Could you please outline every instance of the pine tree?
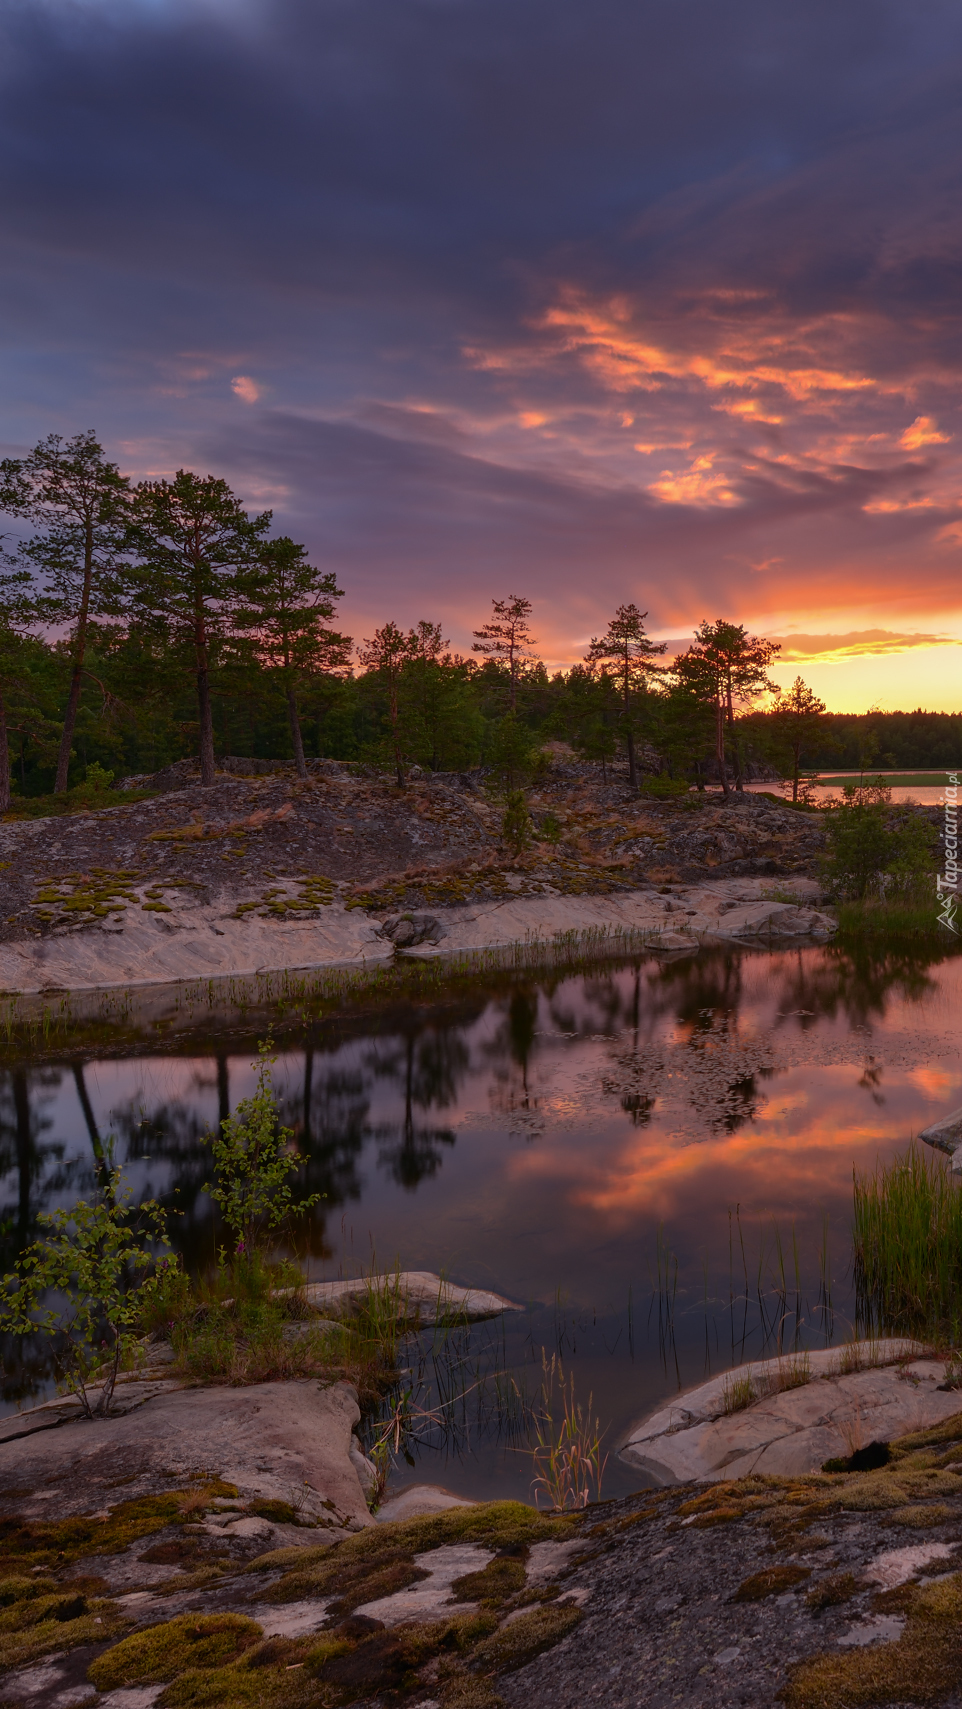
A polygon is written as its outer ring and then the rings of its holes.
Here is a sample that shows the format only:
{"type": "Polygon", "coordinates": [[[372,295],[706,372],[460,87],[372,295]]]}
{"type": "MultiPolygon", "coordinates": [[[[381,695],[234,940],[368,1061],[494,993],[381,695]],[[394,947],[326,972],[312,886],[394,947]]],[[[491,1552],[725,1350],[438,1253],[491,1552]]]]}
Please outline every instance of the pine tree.
{"type": "Polygon", "coordinates": [[[798,676],[787,694],[779,696],[771,710],[776,737],[791,756],[792,803],[798,802],[801,755],[804,750],[814,748],[820,736],[826,706],[798,676]]]}
{"type": "Polygon", "coordinates": [[[70,683],[54,784],[57,794],[67,790],[70,756],[83,681],[89,625],[94,616],[121,616],[126,604],[125,530],[129,515],[130,484],[113,463],[107,461],[93,431],[89,431],[64,442],[59,435],[49,435],[24,459],[5,459],[0,465],[0,510],[39,525],[41,532],[24,543],[16,561],[43,575],[50,619],[69,625],[70,683]]]}
{"type": "Polygon", "coordinates": [[[393,621],[389,621],[369,639],[365,639],[359,653],[360,663],[369,671],[379,673],[387,693],[393,757],[398,787],[403,789],[404,781],[401,730],[400,686],[403,667],[412,656],[414,645],[412,631],[405,635],[393,621]]]}
{"type": "Polygon", "coordinates": [[[173,480],[144,481],[137,487],[129,541],[139,555],[134,594],[138,609],[162,630],[168,646],[188,649],[195,678],[199,721],[199,745],[202,783],[209,786],[216,780],[210,682],[212,656],[236,631],[245,582],[260,561],[271,511],[250,518],[225,481],[180,470],[173,480]]]}
{"type": "Polygon", "coordinates": [[[639,695],[645,691],[651,677],[657,674],[658,668],[652,660],[666,651],[665,644],[654,643],[645,632],[644,621],[648,614],[640,612],[634,603],[618,607],[605,636],[592,639],[585,657],[588,664],[603,664],[617,685],[622,704],[622,719],[628,753],[630,786],[636,789],[638,784],[634,737],[634,713],[639,695]]]}
{"type": "MultiPolygon", "coordinates": [[[[735,728],[735,702],[750,706],[764,691],[777,692],[777,685],[769,680],[766,672],[781,644],[748,634],[744,626],[719,619],[712,623],[704,620],[695,632],[695,649],[704,659],[706,668],[716,677],[717,703],[726,722],[731,743],[736,788],[740,793],[744,788],[742,759],[735,728]]],[[[727,780],[722,759],[722,781],[727,796],[727,780]]],[[[724,741],[722,736],[721,749],[724,754],[724,741]]]]}
{"type": "Polygon", "coordinates": [[[306,548],[286,535],[262,543],[253,572],[242,581],[243,603],[236,617],[238,627],[248,634],[255,663],[267,671],[277,684],[285,702],[296,769],[299,777],[306,777],[299,699],[303,687],[319,675],[341,673],[349,668],[353,641],[327,626],[344,591],[337,586],[335,573],[322,571],[309,563],[306,548]]]}
{"type": "Polygon", "coordinates": [[[11,802],[9,733],[12,721],[16,719],[29,677],[26,638],[33,624],[50,615],[50,606],[37,592],[33,577],[28,569],[16,567],[16,563],[8,558],[0,568],[0,813],[8,812],[11,802]]]}
{"type": "Polygon", "coordinates": [[[518,682],[525,659],[533,656],[530,650],[537,642],[529,632],[528,623],[532,610],[531,602],[524,597],[511,595],[507,601],[497,600],[492,602],[494,618],[475,632],[473,650],[490,659],[506,661],[509,674],[510,696],[510,710],[513,714],[516,710],[518,682]]]}

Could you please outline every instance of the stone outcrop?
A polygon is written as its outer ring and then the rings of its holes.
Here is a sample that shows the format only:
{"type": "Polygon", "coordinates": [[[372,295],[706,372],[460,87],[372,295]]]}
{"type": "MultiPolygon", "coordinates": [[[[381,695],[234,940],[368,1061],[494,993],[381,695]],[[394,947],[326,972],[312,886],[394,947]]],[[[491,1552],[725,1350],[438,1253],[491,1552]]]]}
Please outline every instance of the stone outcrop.
{"type": "Polygon", "coordinates": [[[694,1480],[707,1483],[750,1475],[796,1476],[818,1471],[826,1460],[851,1454],[854,1448],[928,1428],[959,1412],[960,1393],[945,1387],[945,1362],[927,1356],[917,1343],[889,1339],[747,1364],[688,1391],[635,1427],[620,1450],[620,1457],[662,1484],[694,1480]]]}

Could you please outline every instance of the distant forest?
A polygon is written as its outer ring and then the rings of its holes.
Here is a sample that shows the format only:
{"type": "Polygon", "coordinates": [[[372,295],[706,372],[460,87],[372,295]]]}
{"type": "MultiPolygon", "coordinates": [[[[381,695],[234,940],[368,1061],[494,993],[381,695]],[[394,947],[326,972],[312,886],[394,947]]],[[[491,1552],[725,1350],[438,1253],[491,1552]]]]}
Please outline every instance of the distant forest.
{"type": "Polygon", "coordinates": [[[524,595],[488,596],[467,656],[456,654],[431,614],[405,632],[390,616],[359,641],[334,626],[342,590],[332,572],[312,564],[304,545],[271,532],[271,512],[250,516],[223,480],[187,472],[134,485],[106,457],[92,432],[65,441],[52,435],[25,458],[0,463],[0,511],[18,522],[17,536],[7,527],[0,550],[0,812],[21,796],[109,786],[112,777],[150,773],[197,754],[203,781],[213,782],[217,754],[291,761],[303,776],[309,758],[327,758],[388,766],[401,786],[413,765],[436,771],[488,766],[509,793],[531,779],[541,743],[558,738],[603,770],[624,758],[632,784],[660,777],[667,792],[712,780],[739,783],[761,765],[792,781],[814,768],[888,770],[962,766],[962,713],[830,714],[800,678],[784,693],[769,678],[779,645],[723,617],[701,622],[687,651],[671,662],[645,629],[646,613],[633,604],[619,606],[571,669],[550,674],[538,656],[537,613],[524,595]]]}

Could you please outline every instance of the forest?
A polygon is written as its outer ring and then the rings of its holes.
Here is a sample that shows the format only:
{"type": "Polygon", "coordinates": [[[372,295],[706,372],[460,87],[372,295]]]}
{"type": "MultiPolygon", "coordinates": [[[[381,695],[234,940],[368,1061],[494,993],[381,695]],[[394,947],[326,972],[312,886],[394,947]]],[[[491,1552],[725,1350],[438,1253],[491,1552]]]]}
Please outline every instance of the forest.
{"type": "Polygon", "coordinates": [[[455,653],[431,613],[405,631],[389,615],[370,637],[350,637],[337,626],[341,589],[333,572],[312,564],[305,546],[272,530],[272,513],[249,514],[224,480],[181,470],[173,479],[132,482],[107,458],[93,431],[66,440],[50,434],[27,457],[0,462],[0,510],[7,520],[0,553],[0,812],[43,796],[107,791],[115,778],[148,775],[184,757],[199,756],[202,781],[212,782],[218,755],[290,761],[303,776],[309,759],[323,757],[389,767],[401,787],[411,767],[459,772],[483,764],[510,790],[521,786],[537,767],[540,744],[555,738],[601,769],[624,763],[631,785],[668,792],[708,781],[736,788],[760,767],[801,787],[806,769],[884,769],[962,766],[962,715],[921,712],[831,714],[800,678],[784,693],[769,678],[780,646],[723,617],[701,622],[687,651],[671,661],[644,628],[647,614],[634,603],[619,606],[570,670],[549,673],[537,653],[537,613],[526,596],[509,592],[479,612],[471,652],[455,653]]]}

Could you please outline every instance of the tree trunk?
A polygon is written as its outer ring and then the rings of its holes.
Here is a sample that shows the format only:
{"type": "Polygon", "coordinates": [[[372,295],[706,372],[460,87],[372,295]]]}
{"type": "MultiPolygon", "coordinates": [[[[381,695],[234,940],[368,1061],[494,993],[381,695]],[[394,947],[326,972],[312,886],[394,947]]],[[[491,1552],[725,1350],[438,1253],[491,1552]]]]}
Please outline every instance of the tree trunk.
{"type": "Polygon", "coordinates": [[[395,681],[390,691],[389,708],[392,730],[397,786],[403,790],[405,781],[403,772],[399,730],[399,711],[397,685],[395,681]]]}
{"type": "Polygon", "coordinates": [[[731,736],[735,774],[735,787],[739,792],[743,792],[744,788],[743,774],[740,751],[735,732],[735,724],[731,688],[729,684],[727,691],[727,719],[731,736]]]}
{"type": "Polygon", "coordinates": [[[730,792],[727,774],[724,733],[725,729],[725,718],[723,701],[720,694],[716,704],[716,754],[720,772],[720,777],[724,798],[728,799],[730,792]]]}
{"type": "Polygon", "coordinates": [[[297,707],[296,696],[293,686],[289,686],[287,692],[287,706],[294,758],[298,778],[306,779],[308,775],[304,754],[302,735],[297,707]]]}
{"type": "Polygon", "coordinates": [[[11,803],[10,772],[10,761],[5,708],[1,688],[0,690],[0,813],[8,811],[11,803]]]}
{"type": "Polygon", "coordinates": [[[629,770],[629,784],[633,789],[637,789],[637,770],[633,732],[629,722],[626,733],[629,770]]]}

